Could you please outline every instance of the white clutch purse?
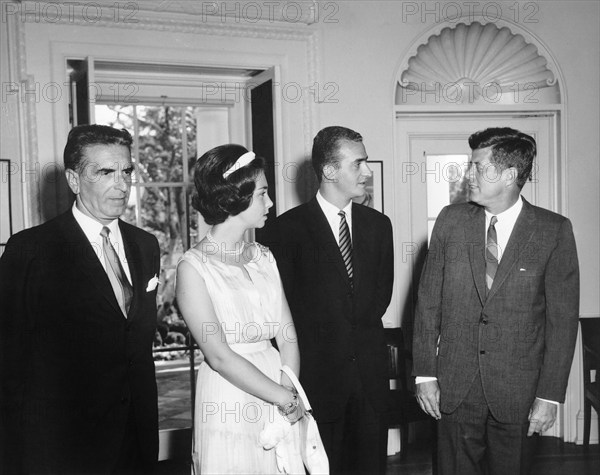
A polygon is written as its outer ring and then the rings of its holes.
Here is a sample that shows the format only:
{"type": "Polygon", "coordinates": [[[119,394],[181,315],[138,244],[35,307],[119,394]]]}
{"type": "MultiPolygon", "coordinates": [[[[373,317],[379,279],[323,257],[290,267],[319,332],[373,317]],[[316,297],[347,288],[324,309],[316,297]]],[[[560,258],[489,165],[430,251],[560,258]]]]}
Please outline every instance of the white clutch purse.
{"type": "Polygon", "coordinates": [[[273,411],[272,418],[265,425],[259,436],[259,444],[266,450],[274,450],[279,473],[305,475],[306,471],[312,475],[329,474],[329,462],[319,432],[317,424],[312,414],[312,410],[306,394],[293,371],[288,366],[283,366],[282,371],[287,375],[297,391],[301,402],[306,412],[302,418],[293,425],[282,415],[277,410],[273,411]]]}
{"type": "Polygon", "coordinates": [[[298,392],[298,395],[306,411],[303,417],[296,423],[299,427],[300,435],[300,447],[302,460],[306,468],[311,475],[324,474],[329,475],[329,466],[328,457],[325,451],[320,435],[316,421],[313,416],[311,407],[308,398],[297,377],[291,369],[287,366],[283,366],[282,370],[290,379],[298,392]]]}

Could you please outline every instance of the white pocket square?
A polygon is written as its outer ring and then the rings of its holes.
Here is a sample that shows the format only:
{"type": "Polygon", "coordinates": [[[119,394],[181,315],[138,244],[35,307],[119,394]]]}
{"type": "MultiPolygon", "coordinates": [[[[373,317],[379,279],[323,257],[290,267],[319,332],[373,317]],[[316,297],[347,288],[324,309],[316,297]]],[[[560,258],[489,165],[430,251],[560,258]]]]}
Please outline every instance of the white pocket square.
{"type": "Polygon", "coordinates": [[[146,292],[150,292],[156,289],[157,286],[160,282],[156,274],[155,276],[151,278],[148,282],[146,290],[146,292]]]}

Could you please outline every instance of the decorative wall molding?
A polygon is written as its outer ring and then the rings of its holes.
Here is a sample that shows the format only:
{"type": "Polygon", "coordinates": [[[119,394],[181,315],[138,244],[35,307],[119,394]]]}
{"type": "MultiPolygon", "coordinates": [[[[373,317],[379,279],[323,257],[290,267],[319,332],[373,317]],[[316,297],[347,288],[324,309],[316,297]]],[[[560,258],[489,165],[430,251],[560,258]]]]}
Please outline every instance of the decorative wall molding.
{"type": "Polygon", "coordinates": [[[238,0],[202,1],[184,0],[140,0],[132,1],[96,0],[92,2],[58,2],[54,0],[19,1],[26,5],[21,9],[31,15],[45,16],[48,20],[53,22],[60,16],[71,17],[83,13],[86,18],[95,20],[103,16],[111,16],[116,20],[135,22],[142,14],[154,14],[164,16],[186,16],[200,22],[229,22],[253,24],[258,23],[265,23],[286,25],[293,24],[309,25],[334,16],[340,8],[333,2],[318,0],[284,0],[270,1],[238,0]]]}
{"type": "Polygon", "coordinates": [[[547,61],[538,52],[534,45],[526,43],[521,35],[515,35],[506,27],[498,28],[493,22],[485,25],[476,22],[469,25],[462,23],[453,28],[447,27],[442,30],[439,35],[431,36],[426,44],[418,47],[417,54],[409,59],[407,68],[401,75],[400,82],[402,86],[411,85],[429,87],[437,82],[444,84],[456,83],[465,88],[466,83],[473,84],[475,96],[480,96],[482,85],[493,83],[498,84],[502,90],[508,90],[515,85],[521,89],[526,84],[532,84],[538,87],[547,87],[556,83],[556,76],[546,67],[547,61]]]}
{"type": "MultiPolygon", "coordinates": [[[[131,30],[144,29],[215,36],[245,37],[300,40],[311,35],[314,30],[308,29],[306,23],[298,21],[293,22],[261,20],[251,21],[240,17],[228,16],[219,19],[212,15],[193,15],[180,9],[138,8],[148,4],[143,2],[118,2],[103,0],[90,3],[81,3],[71,2],[62,5],[56,2],[25,0],[19,4],[20,8],[9,16],[18,17],[21,22],[59,25],[64,24],[74,26],[93,26],[105,28],[118,28],[131,30]]],[[[195,3],[227,3],[225,2],[189,2],[164,0],[160,2],[153,1],[149,4],[167,7],[195,3]]]]}
{"type": "Polygon", "coordinates": [[[3,18],[6,22],[8,37],[9,64],[11,81],[18,85],[18,102],[17,106],[20,156],[20,160],[18,164],[20,170],[22,209],[22,218],[24,229],[41,223],[40,183],[41,177],[39,162],[35,97],[26,93],[35,89],[35,78],[27,73],[25,29],[19,17],[9,15],[8,10],[12,4],[3,2],[1,5],[3,18]]]}
{"type": "MultiPolygon", "coordinates": [[[[486,88],[493,88],[491,102],[502,104],[520,103],[524,97],[521,91],[531,91],[536,103],[562,103],[560,74],[552,56],[538,38],[508,20],[499,20],[493,23],[487,23],[483,21],[466,21],[452,25],[445,24],[437,25],[423,34],[408,48],[399,65],[396,84],[396,102],[399,106],[411,100],[410,94],[398,94],[398,90],[432,92],[437,88],[447,102],[453,104],[473,104],[481,102],[482,91],[486,95],[486,88]],[[409,100],[397,99],[401,97],[409,100]]],[[[426,103],[428,98],[421,94],[421,103],[426,103]]]]}

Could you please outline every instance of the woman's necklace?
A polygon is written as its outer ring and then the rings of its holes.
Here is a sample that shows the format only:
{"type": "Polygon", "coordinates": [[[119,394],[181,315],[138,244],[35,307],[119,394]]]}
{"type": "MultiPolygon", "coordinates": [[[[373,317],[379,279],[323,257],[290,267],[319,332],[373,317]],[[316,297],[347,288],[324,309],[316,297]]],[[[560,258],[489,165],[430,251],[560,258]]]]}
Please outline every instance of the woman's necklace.
{"type": "Polygon", "coordinates": [[[245,241],[243,241],[238,246],[237,242],[234,250],[227,250],[224,243],[220,244],[215,240],[210,230],[206,234],[207,241],[216,246],[220,249],[221,253],[225,255],[238,256],[242,254],[244,250],[245,246],[245,241]]]}

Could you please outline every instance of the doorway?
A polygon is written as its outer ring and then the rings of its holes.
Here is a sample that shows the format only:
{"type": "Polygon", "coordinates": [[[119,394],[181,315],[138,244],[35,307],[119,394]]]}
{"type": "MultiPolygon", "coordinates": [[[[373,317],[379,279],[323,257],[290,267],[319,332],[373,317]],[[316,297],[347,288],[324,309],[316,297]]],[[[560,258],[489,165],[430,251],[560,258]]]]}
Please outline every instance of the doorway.
{"type": "MultiPolygon", "coordinates": [[[[396,161],[394,165],[394,181],[396,185],[396,208],[395,222],[404,224],[395,228],[396,244],[396,267],[395,282],[401,316],[400,325],[411,329],[416,299],[417,285],[435,220],[443,207],[449,204],[467,200],[465,186],[465,174],[471,153],[467,139],[472,133],[490,127],[511,127],[533,136],[537,144],[537,153],[530,181],[523,187],[522,196],[532,204],[558,212],[561,206],[559,163],[559,131],[558,114],[555,110],[523,113],[418,113],[396,114],[396,161]]],[[[559,417],[555,425],[547,435],[560,436],[562,430],[559,417]]]]}

